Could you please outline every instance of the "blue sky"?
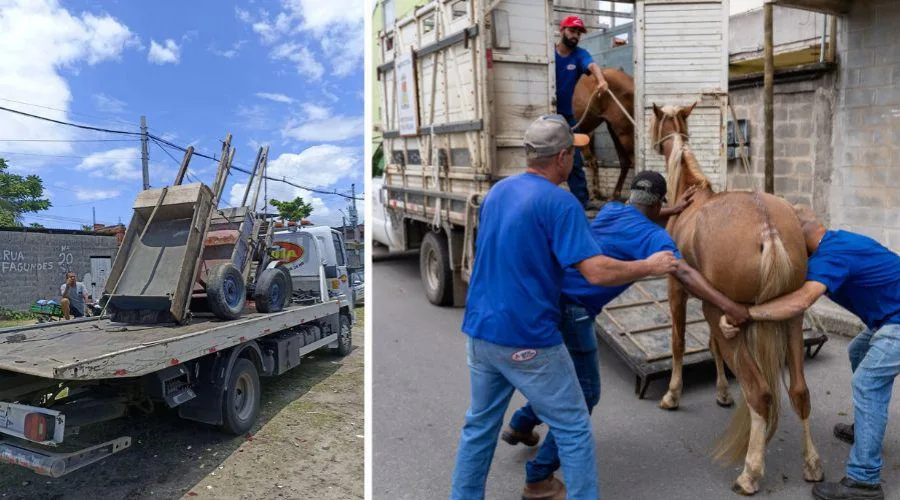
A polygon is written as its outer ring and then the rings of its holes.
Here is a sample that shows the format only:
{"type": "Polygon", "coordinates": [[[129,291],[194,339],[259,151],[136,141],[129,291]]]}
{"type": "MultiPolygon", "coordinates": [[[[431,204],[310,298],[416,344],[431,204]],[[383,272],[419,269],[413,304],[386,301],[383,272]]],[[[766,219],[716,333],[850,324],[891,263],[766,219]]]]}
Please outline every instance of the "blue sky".
{"type": "MultiPolygon", "coordinates": [[[[259,145],[269,144],[269,174],[321,189],[347,192],[355,181],[359,198],[363,198],[363,0],[319,0],[153,1],[0,0],[0,105],[52,118],[136,132],[141,114],[146,115],[150,132],[184,146],[194,145],[198,151],[218,155],[226,133],[231,132],[236,149],[235,164],[251,168],[259,145]]],[[[133,200],[141,188],[140,145],[138,139],[113,142],[89,142],[94,139],[124,139],[118,136],[83,131],[0,112],[0,154],[15,172],[41,175],[54,208],[25,219],[48,227],[77,228],[91,221],[94,206],[98,223],[129,222],[133,200]]],[[[269,181],[268,195],[285,200],[300,195],[316,207],[311,219],[318,224],[339,225],[348,200],[335,196],[311,193],[269,181]]],[[[170,184],[178,167],[175,161],[150,142],[150,180],[152,187],[170,184]]],[[[233,205],[246,184],[247,175],[234,172],[227,185],[222,206],[233,205]]],[[[212,183],[214,163],[195,156],[190,171],[205,182],[212,183]]],[[[182,153],[169,151],[180,162],[182,153]]],[[[362,219],[362,202],[356,202],[362,219]]]]}

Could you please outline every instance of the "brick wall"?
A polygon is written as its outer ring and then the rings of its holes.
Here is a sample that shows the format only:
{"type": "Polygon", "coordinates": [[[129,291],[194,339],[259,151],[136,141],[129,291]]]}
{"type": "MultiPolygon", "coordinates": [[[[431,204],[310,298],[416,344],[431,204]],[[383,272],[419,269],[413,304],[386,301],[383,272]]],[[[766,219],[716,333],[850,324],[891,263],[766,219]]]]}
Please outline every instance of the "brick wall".
{"type": "MultiPolygon", "coordinates": [[[[793,203],[803,203],[811,206],[829,223],[830,180],[832,172],[832,117],[835,95],[832,75],[824,75],[813,80],[776,84],[774,125],[775,147],[775,194],[782,196],[793,203]]],[[[730,90],[729,97],[738,119],[748,119],[750,123],[750,175],[747,174],[740,159],[730,160],[728,166],[728,189],[749,189],[754,186],[761,191],[764,187],[764,148],[765,144],[764,127],[763,90],[760,86],[730,90]]]]}
{"type": "Polygon", "coordinates": [[[900,251],[900,29],[900,0],[874,0],[867,2],[855,2],[852,13],[841,21],[838,45],[840,64],[839,93],[835,114],[834,169],[829,206],[832,226],[870,235],[896,251],[900,251]]]}
{"type": "Polygon", "coordinates": [[[64,283],[66,271],[75,271],[78,280],[83,282],[90,289],[91,257],[109,257],[113,262],[118,248],[115,236],[107,236],[80,234],[57,234],[11,231],[0,231],[0,307],[15,310],[26,310],[35,299],[52,299],[59,300],[59,288],[64,283]]]}

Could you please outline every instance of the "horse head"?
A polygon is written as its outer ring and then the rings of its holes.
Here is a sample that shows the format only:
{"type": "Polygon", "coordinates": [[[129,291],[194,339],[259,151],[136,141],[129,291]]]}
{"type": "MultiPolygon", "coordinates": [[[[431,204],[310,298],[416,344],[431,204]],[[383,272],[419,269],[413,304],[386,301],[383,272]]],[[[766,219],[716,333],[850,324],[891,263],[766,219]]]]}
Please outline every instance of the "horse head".
{"type": "Polygon", "coordinates": [[[696,106],[697,101],[686,107],[669,105],[660,107],[653,103],[654,114],[650,123],[650,142],[655,150],[666,158],[666,164],[668,191],[668,199],[673,202],[689,185],[698,184],[703,188],[709,188],[710,184],[701,171],[695,157],[687,145],[689,138],[688,118],[696,106]],[[665,145],[671,140],[671,146],[667,152],[665,145]],[[688,173],[685,179],[683,173],[686,167],[688,173]]]}

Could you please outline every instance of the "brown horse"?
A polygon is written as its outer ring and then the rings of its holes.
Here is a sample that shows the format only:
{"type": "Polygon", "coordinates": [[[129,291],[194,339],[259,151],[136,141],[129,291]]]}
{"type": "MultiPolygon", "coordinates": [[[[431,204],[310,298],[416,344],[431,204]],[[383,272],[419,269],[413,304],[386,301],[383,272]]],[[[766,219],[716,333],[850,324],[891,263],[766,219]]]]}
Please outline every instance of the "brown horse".
{"type": "MultiPolygon", "coordinates": [[[[687,118],[695,106],[685,108],[670,106],[661,109],[654,104],[654,116],[651,120],[651,144],[667,159],[668,199],[675,200],[690,186],[699,186],[692,203],[680,215],[670,218],[667,229],[673,237],[684,259],[717,288],[736,302],[757,304],[797,289],[804,283],[807,263],[806,250],[798,219],[789,203],[773,195],[755,192],[732,192],[714,193],[689,147],[687,118]]],[[[733,464],[744,458],[745,468],[733,485],[733,491],[749,495],[756,492],[764,472],[764,448],[777,430],[783,369],[787,363],[790,374],[789,396],[804,431],[803,474],[806,481],[821,481],[823,477],[819,457],[810,432],[810,398],[803,371],[804,344],[802,330],[802,316],[783,322],[755,322],[744,328],[738,336],[727,340],[719,327],[722,311],[704,302],[703,311],[710,328],[710,345],[717,371],[717,403],[728,407],[732,402],[724,372],[723,360],[736,376],[744,396],[728,430],[719,441],[714,452],[716,459],[733,464]]],[[[659,406],[666,409],[677,409],[682,389],[682,362],[684,353],[687,293],[677,280],[669,278],[669,298],[673,321],[672,341],[673,366],[669,389],[659,406]]]]}
{"type": "MultiPolygon", "coordinates": [[[[621,198],[621,193],[628,171],[634,164],[634,126],[622,110],[606,92],[598,96],[594,95],[598,81],[590,74],[581,77],[575,89],[573,97],[573,113],[576,121],[584,117],[579,127],[583,133],[589,134],[601,125],[606,123],[620,162],[620,174],[612,197],[615,201],[621,198]]],[[[602,72],[611,90],[632,117],[634,113],[634,79],[619,69],[603,68],[602,72]]],[[[592,151],[585,151],[586,164],[594,160],[592,151]]],[[[593,147],[593,142],[584,149],[593,147]]]]}

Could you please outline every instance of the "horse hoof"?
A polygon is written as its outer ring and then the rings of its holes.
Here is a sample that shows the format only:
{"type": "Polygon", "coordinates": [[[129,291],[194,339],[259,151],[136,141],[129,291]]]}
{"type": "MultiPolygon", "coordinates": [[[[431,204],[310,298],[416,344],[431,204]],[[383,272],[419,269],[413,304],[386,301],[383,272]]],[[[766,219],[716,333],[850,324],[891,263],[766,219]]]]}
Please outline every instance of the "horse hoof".
{"type": "Polygon", "coordinates": [[[817,456],[816,459],[810,462],[809,461],[804,464],[803,473],[805,482],[822,482],[824,479],[824,474],[817,456]]]}
{"type": "Polygon", "coordinates": [[[679,406],[678,400],[672,396],[668,392],[661,401],[659,405],[660,408],[671,411],[673,410],[677,410],[679,406]]]}
{"type": "Polygon", "coordinates": [[[733,406],[734,401],[730,395],[726,393],[725,397],[717,397],[716,400],[717,405],[724,408],[728,408],[733,406]]]}
{"type": "Polygon", "coordinates": [[[732,487],[732,491],[738,494],[746,496],[753,496],[758,490],[758,486],[757,481],[746,474],[741,474],[734,483],[732,487]]]}

